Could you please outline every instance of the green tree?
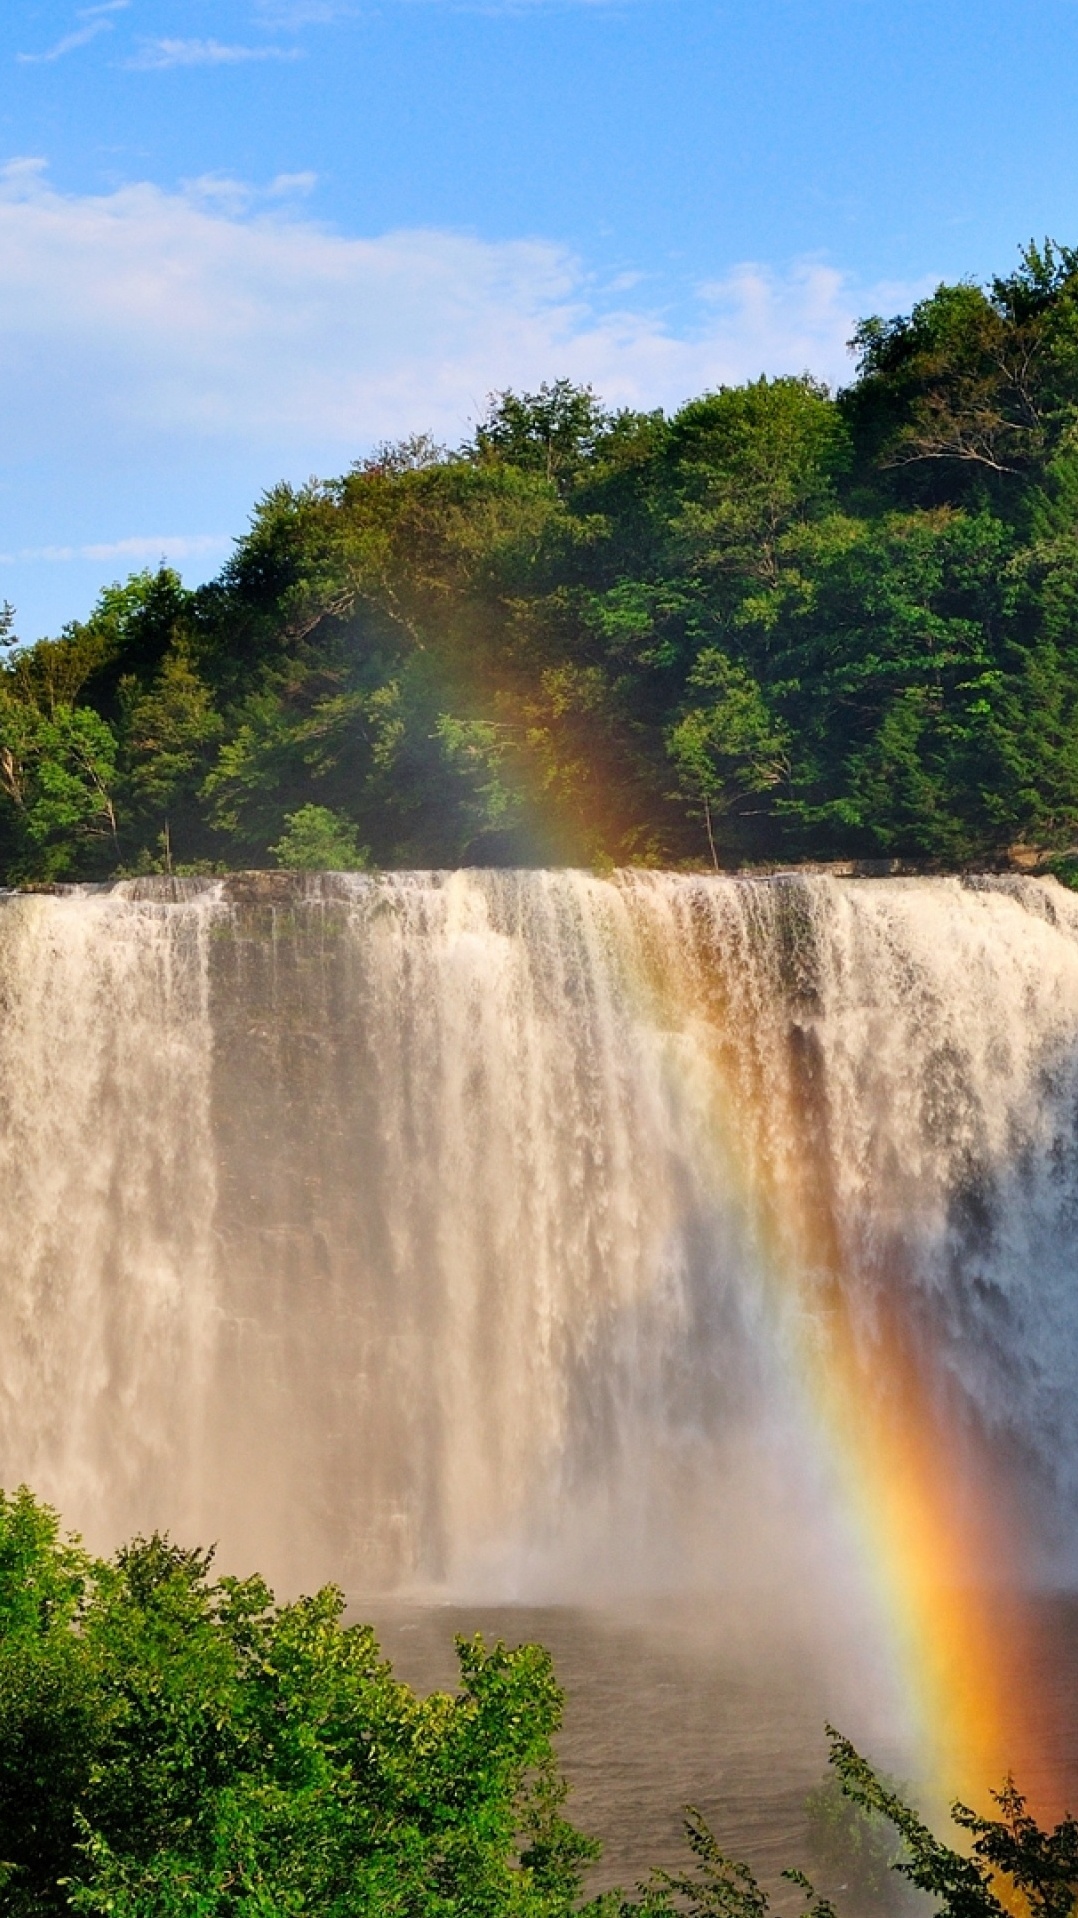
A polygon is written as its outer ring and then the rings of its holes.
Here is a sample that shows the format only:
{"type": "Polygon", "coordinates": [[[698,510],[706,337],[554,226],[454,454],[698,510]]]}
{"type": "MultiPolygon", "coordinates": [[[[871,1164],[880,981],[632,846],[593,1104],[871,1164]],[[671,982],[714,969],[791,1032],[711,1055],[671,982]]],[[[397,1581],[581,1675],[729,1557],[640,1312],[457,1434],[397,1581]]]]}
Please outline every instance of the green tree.
{"type": "Polygon", "coordinates": [[[703,815],[710,855],[717,869],[720,863],[716,835],[716,824],[750,795],[761,795],[789,774],[789,738],[783,725],[770,714],[762,690],[747,669],[710,647],[701,652],[688,678],[687,693],[691,702],[668,734],[668,753],[689,806],[703,815]]]}
{"type": "Polygon", "coordinates": [[[610,419],[590,387],[578,387],[565,378],[542,384],[537,392],[517,396],[511,389],[491,396],[487,415],[477,428],[471,454],[479,461],[501,461],[539,475],[562,491],[580,474],[610,425],[610,419]]]}
{"type": "MultiPolygon", "coordinates": [[[[902,1842],[888,1820],[878,1810],[867,1810],[848,1795],[833,1767],[806,1798],[809,1849],[817,1872],[844,1906],[851,1903],[860,1918],[887,1918],[897,1906],[912,1902],[912,1894],[907,1890],[905,1899],[895,1897],[903,1889],[895,1880],[894,1868],[902,1856],[902,1842]]],[[[888,1779],[880,1779],[886,1789],[897,1792],[899,1788],[888,1779]]]]}
{"type": "Polygon", "coordinates": [[[104,719],[90,706],[57,705],[46,713],[4,688],[0,688],[0,786],[14,812],[19,848],[16,870],[20,877],[49,880],[73,876],[88,864],[91,870],[115,862],[120,848],[115,797],[118,783],[118,755],[116,737],[104,719]]]}
{"type": "Polygon", "coordinates": [[[270,849],[279,867],[296,870],[343,871],[370,870],[370,852],[358,844],[358,828],[344,816],[325,807],[308,803],[286,817],[285,830],[280,840],[270,849]]]}
{"type": "Polygon", "coordinates": [[[834,504],[836,479],[850,459],[846,426],[827,390],[812,379],[786,377],[721,390],[685,406],[672,423],[666,454],[679,502],[671,525],[692,566],[742,579],[766,594],[778,588],[785,564],[781,537],[794,525],[820,516],[834,504]]]}
{"type": "Polygon", "coordinates": [[[791,791],[778,802],[784,817],[800,826],[800,842],[835,850],[887,851],[960,862],[1014,837],[1020,819],[1012,783],[998,750],[1014,657],[1010,648],[1007,577],[1014,541],[996,516],[941,510],[883,516],[872,523],[834,517],[799,536],[807,551],[801,562],[812,575],[811,591],[766,632],[767,696],[792,737],[791,791]]]}
{"type": "Polygon", "coordinates": [[[867,1812],[890,1822],[903,1842],[903,1855],[893,1867],[919,1889],[937,1898],[942,1918],[1003,1918],[1018,1905],[1036,1918],[1071,1918],[1078,1902],[1078,1821],[1068,1814],[1050,1831],[1043,1830],[1029,1814],[1026,1801],[1010,1777],[992,1796],[1000,1816],[987,1818],[958,1801],[952,1808],[953,1823],[972,1837],[972,1855],[954,1850],[935,1835],[921,1817],[879,1776],[848,1740],[829,1726],[832,1763],[846,1795],[867,1812]]]}
{"type": "MultiPolygon", "coordinates": [[[[683,1873],[655,1872],[634,1901],[617,1892],[597,1902],[594,1918],[768,1918],[772,1910],[771,1899],[747,1865],[733,1860],[725,1853],[705,1819],[695,1808],[687,1807],[684,1830],[693,1865],[683,1873]]],[[[792,1867],[782,1876],[801,1890],[804,1898],[804,1918],[837,1918],[831,1901],[819,1895],[803,1873],[792,1867]]]]}
{"type": "Polygon", "coordinates": [[[1038,473],[1073,423],[1078,389],[1078,253],[1046,242],[1024,248],[1018,271],[983,288],[969,282],[940,286],[908,315],[885,321],[876,316],[859,323],[852,343],[859,356],[859,378],[843,397],[844,408],[860,446],[880,467],[909,476],[915,497],[960,500],[981,484],[1005,500],[1016,496],[1013,482],[1038,473]]]}
{"type": "Polygon", "coordinates": [[[343,1597],[334,1587],[279,1608],[261,1579],[214,1579],[211,1554],[179,1548],[161,1535],[136,1540],[107,1562],[61,1536],[56,1516],[24,1492],[0,1500],[0,1853],[5,1911],[13,1918],[56,1918],[72,1911],[128,1918],[258,1918],[316,1912],[323,1918],[567,1918],[596,1848],[562,1817],[563,1790],[551,1742],[560,1720],[561,1696],[543,1650],[459,1641],[460,1690],[421,1699],[394,1678],[368,1627],[343,1624],[343,1597]]]}
{"type": "Polygon", "coordinates": [[[206,837],[200,817],[199,792],[208,773],[213,750],[225,732],[225,722],[214,705],[210,690],[198,672],[187,644],[181,641],[166,653],[155,676],[147,685],[131,674],[119,681],[120,737],[128,815],[125,825],[125,842],[144,845],[148,836],[158,831],[165,849],[165,862],[170,868],[175,856],[188,857],[204,849],[206,837]]]}

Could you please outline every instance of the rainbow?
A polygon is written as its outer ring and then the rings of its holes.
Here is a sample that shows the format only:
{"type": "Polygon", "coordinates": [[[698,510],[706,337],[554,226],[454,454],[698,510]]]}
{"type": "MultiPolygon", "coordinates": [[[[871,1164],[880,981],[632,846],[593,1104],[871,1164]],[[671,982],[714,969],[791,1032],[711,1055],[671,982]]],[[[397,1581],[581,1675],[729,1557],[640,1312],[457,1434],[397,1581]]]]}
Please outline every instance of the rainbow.
{"type": "Polygon", "coordinates": [[[1062,1815],[1066,1785],[1051,1769],[1059,1705],[1038,1672],[1034,1627],[1020,1596],[1024,1526],[986,1444],[955,1394],[949,1399],[928,1352],[902,1320],[877,1271],[872,1316],[851,1309],[861,1288],[836,1220],[810,1077],[793,1060],[784,1085],[776,1085],[763,1054],[746,1077],[744,1048],[736,1059],[722,1028],[733,1012],[721,977],[695,989],[675,1013],[709,1056],[716,1173],[735,1180],[763,1257],[768,1286],[786,1328],[794,1386],[854,1530],[917,1751],[918,1785],[939,1811],[957,1798],[991,1812],[990,1794],[1012,1772],[1039,1816],[1062,1815]]]}
{"type": "Polygon", "coordinates": [[[826,1338],[805,1358],[820,1425],[834,1456],[885,1620],[921,1756],[922,1781],[939,1800],[961,1797],[985,1809],[986,1788],[999,1785],[1009,1769],[1025,1776],[1036,1742],[1036,1713],[1025,1723],[1020,1715],[1023,1622],[998,1589],[1011,1567],[1003,1531],[988,1502],[980,1461],[970,1455],[970,1437],[937,1401],[900,1327],[883,1323],[866,1353],[840,1304],[834,1305],[826,1338]]]}

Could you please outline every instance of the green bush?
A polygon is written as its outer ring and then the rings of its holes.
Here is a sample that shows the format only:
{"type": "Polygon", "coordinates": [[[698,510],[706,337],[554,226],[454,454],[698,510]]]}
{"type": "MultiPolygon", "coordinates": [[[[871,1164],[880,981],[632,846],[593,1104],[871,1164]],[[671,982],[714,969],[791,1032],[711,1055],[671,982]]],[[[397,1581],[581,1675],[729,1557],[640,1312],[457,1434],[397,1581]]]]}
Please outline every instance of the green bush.
{"type": "MultiPolygon", "coordinates": [[[[747,1867],[728,1858],[700,1814],[688,1812],[689,1871],[654,1873],[633,1898],[616,1891],[582,1904],[584,1874],[600,1849],[562,1816],[566,1790],[552,1749],[563,1701],[545,1650],[459,1639],[460,1689],[422,1699],[393,1676],[368,1626],[344,1624],[342,1594],[334,1587],[281,1606],[260,1578],[214,1578],[211,1553],[181,1548],[160,1534],[136,1539],[105,1562],[62,1534],[57,1515],[25,1489],[0,1497],[0,1910],[9,1918],[382,1918],[768,1918],[771,1900],[747,1867]]],[[[1072,1918],[1078,1904],[1078,1822],[1068,1816],[1051,1833],[1038,1827],[1011,1780],[998,1795],[994,1820],[957,1805],[952,1814],[970,1842],[965,1853],[949,1848],[835,1731],[830,1755],[839,1790],[875,1832],[883,1822],[898,1836],[893,1868],[937,1900],[943,1918],[1004,1918],[1016,1909],[1038,1918],[1072,1918]]],[[[858,1918],[881,1896],[884,1854],[873,1835],[851,1916],[858,1918]]],[[[810,1918],[835,1918],[835,1908],[792,1869],[810,1918]]],[[[825,1819],[849,1832],[840,1802],[828,1796],[825,1819]]]]}
{"type": "Polygon", "coordinates": [[[358,845],[358,828],[343,816],[325,807],[308,803],[285,817],[285,829],[280,839],[270,849],[279,867],[294,870],[335,871],[369,870],[371,864],[369,850],[358,845]]]}
{"type": "Polygon", "coordinates": [[[544,1650],[460,1641],[460,1692],[421,1699],[392,1676],[368,1627],[343,1623],[343,1597],[334,1587],[281,1607],[260,1579],[213,1578],[210,1554],[181,1549],[162,1536],[136,1540],[106,1563],[61,1536],[57,1517],[23,1490],[0,1500],[0,1866],[7,1918],[49,1918],[72,1911],[126,1918],[277,1918],[291,1913],[350,1918],[369,1913],[404,1918],[555,1918],[575,1903],[583,1868],[597,1850],[560,1815],[564,1791],[550,1743],[560,1721],[561,1696],[544,1650]]]}

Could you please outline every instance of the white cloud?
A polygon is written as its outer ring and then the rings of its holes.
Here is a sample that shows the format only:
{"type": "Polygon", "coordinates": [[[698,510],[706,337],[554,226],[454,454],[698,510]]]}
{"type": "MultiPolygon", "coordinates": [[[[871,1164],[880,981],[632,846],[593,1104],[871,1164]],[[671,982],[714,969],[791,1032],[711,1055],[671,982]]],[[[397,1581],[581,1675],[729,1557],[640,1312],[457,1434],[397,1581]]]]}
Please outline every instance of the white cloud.
{"type": "Polygon", "coordinates": [[[147,42],[125,63],[130,69],[149,71],[208,66],[216,67],[263,61],[290,61],[302,57],[300,49],[266,45],[225,44],[213,39],[162,38],[147,42]]]}
{"type": "Polygon", "coordinates": [[[102,3],[80,10],[76,17],[84,23],[63,37],[50,48],[40,53],[16,53],[16,60],[23,64],[51,63],[88,44],[102,34],[111,31],[115,23],[113,16],[127,9],[131,0],[102,0],[102,3]]]}
{"type": "MultiPolygon", "coordinates": [[[[624,284],[612,305],[567,248],[542,239],[495,242],[441,230],[403,230],[371,238],[344,237],[230,181],[204,180],[176,193],[143,183],[98,196],[68,196],[51,189],[38,161],[16,161],[0,173],[0,347],[8,431],[32,444],[118,433],[125,439],[261,444],[274,467],[302,448],[332,459],[381,437],[427,427],[452,437],[491,390],[561,375],[592,382],[613,403],[670,404],[712,385],[769,372],[811,370],[835,381],[849,370],[845,346],[857,313],[879,302],[829,265],[806,261],[785,272],[747,264],[701,290],[690,322],[675,327],[624,284]]],[[[889,289],[891,306],[917,289],[889,289]]]]}

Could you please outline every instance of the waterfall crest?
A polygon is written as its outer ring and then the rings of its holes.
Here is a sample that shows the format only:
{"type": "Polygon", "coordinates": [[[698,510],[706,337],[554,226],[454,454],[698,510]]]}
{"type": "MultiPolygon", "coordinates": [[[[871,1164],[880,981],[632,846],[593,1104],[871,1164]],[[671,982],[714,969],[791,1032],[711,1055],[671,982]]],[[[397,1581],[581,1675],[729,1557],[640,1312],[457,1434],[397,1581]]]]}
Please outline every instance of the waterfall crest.
{"type": "Polygon", "coordinates": [[[1078,900],[1048,881],[471,872],[140,882],[0,899],[0,1481],[28,1480],[101,1546],[155,1523],[220,1543],[228,1564],[257,1564],[288,1587],[332,1575],[364,1590],[422,1586],[554,1593],[609,1581],[728,1578],[765,1555],[807,1548],[806,1502],[828,1498],[795,1355],[839,1295],[869,1359],[883,1311],[899,1318],[938,1399],[1037,1508],[1037,1549],[1059,1566],[1075,1548],[1078,1435],[1072,1380],[1078,1349],[1078,900]]]}

